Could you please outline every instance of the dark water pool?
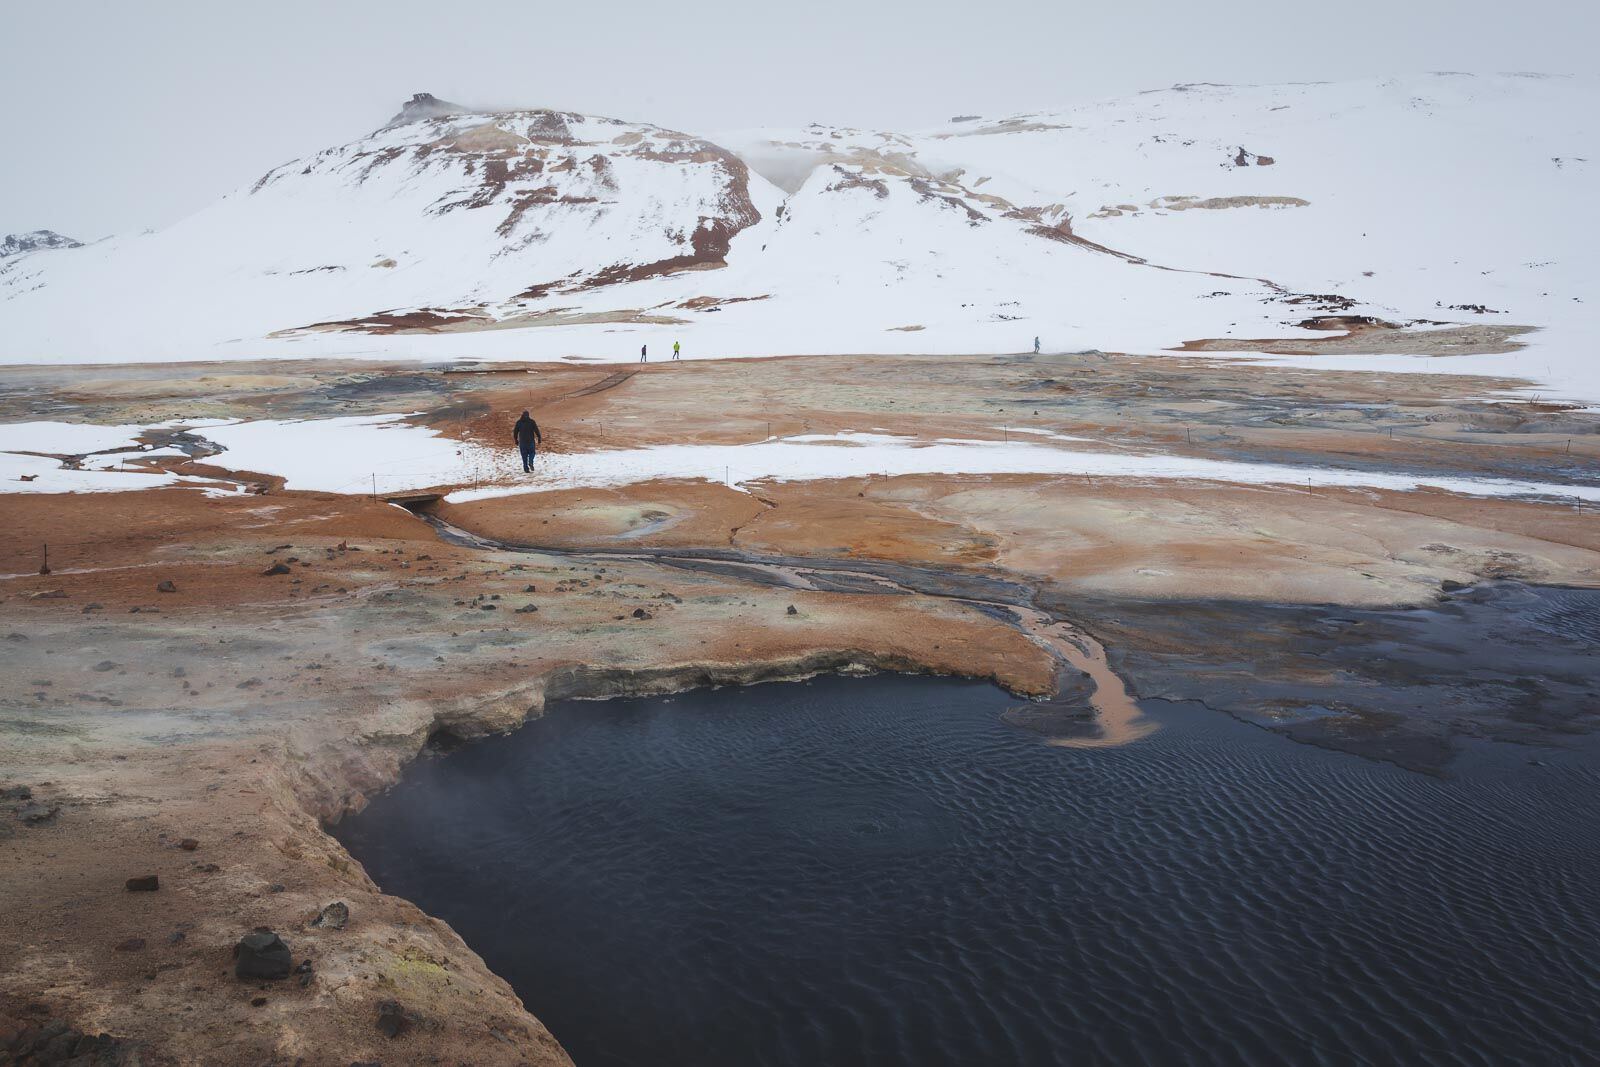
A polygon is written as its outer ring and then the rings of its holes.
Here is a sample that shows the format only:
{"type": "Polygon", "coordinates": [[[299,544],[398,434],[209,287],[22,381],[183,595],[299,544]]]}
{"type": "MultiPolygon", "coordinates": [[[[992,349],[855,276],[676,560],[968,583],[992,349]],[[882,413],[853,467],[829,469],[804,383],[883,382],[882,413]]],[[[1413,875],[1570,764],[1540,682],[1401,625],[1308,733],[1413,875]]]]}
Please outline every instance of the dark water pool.
{"type": "Polygon", "coordinates": [[[997,720],[1014,701],[990,685],[888,676],[700,692],[669,698],[562,704],[518,733],[418,762],[398,787],[336,831],[381,885],[449,921],[563,1042],[579,1065],[891,1065],[1217,1063],[1581,1063],[1600,1055],[1600,789],[1593,761],[1528,749],[1480,756],[1459,780],[1444,781],[1300,745],[1192,706],[1156,709],[1162,730],[1119,750],[1059,749],[997,720]]]}

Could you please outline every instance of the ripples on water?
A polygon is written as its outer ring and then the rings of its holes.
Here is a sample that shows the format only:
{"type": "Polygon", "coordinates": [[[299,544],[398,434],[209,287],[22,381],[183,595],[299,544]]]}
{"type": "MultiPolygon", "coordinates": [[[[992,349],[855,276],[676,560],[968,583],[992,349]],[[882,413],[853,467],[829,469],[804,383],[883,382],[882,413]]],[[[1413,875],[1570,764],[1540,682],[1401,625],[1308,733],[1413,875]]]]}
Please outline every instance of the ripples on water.
{"type": "Polygon", "coordinates": [[[579,1065],[890,1065],[1214,1063],[1594,1063],[1600,998],[1596,771],[1587,759],[1530,767],[1526,750],[1462,781],[1442,781],[1292,743],[1197,708],[1158,709],[1164,729],[1142,743],[1114,750],[1057,749],[996,719],[1013,700],[990,686],[934,679],[878,678],[699,692],[670,698],[559,705],[520,732],[417,764],[401,785],[337,831],[378,882],[450,922],[564,1043],[579,1065]]]}

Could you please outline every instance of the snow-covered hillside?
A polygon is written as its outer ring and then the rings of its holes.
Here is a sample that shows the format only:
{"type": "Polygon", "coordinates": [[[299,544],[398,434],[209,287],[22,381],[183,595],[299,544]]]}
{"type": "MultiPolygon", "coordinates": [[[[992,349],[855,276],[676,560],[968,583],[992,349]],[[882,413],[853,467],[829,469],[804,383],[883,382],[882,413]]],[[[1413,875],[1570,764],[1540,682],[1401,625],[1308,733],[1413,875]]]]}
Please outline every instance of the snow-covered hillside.
{"type": "Polygon", "coordinates": [[[1367,315],[1397,323],[1457,323],[1539,327],[1517,351],[1449,358],[1309,355],[1318,366],[1384,366],[1520,374],[1552,394],[1600,401],[1593,281],[1600,276],[1598,183],[1600,83],[1563,77],[1431,75],[1380,82],[1247,87],[1183,86],[1051,113],[959,120],[915,135],[824,127],[697,138],[645,125],[541,110],[482,114],[419,95],[379,133],[286,165],[167,231],[0,263],[0,359],[36,362],[333,355],[621,359],[680,340],[688,357],[826,352],[1006,352],[1029,348],[1158,351],[1203,338],[1233,338],[1242,352],[1265,348],[1252,339],[1329,336],[1298,325],[1319,314],[1367,315]]]}

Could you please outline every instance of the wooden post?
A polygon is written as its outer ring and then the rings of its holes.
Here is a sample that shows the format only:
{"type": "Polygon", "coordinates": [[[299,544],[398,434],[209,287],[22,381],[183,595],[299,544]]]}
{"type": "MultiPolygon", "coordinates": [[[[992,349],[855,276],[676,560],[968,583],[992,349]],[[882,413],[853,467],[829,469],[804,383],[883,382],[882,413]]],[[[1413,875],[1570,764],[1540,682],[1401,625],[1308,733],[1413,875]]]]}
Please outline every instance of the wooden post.
{"type": "Polygon", "coordinates": [[[43,560],[38,574],[45,575],[51,574],[51,570],[48,563],[48,543],[43,543],[43,560]]]}

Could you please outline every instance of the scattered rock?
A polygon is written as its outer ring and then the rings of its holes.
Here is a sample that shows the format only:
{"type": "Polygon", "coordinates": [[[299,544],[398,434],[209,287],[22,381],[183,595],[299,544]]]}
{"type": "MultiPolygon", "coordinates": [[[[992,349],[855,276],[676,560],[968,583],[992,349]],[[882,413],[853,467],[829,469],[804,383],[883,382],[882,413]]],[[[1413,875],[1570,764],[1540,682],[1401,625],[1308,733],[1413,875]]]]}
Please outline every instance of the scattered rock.
{"type": "Polygon", "coordinates": [[[786,614],[790,616],[795,616],[799,614],[796,606],[791,604],[786,608],[786,614]]]}
{"type": "Polygon", "coordinates": [[[252,689],[260,687],[263,683],[259,677],[253,677],[237,683],[236,688],[241,689],[252,689]]]}
{"type": "Polygon", "coordinates": [[[144,1062],[140,1055],[138,1044],[106,1034],[89,1035],[67,1026],[64,1022],[57,1020],[41,1026],[25,1026],[8,1039],[0,1037],[0,1064],[37,1065],[70,1064],[74,1067],[135,1067],[144,1062]]]}
{"type": "Polygon", "coordinates": [[[281,562],[277,562],[270,566],[263,572],[263,576],[272,576],[283,575],[291,573],[290,567],[281,562]]]}
{"type": "Polygon", "coordinates": [[[1469,584],[1451,580],[1443,580],[1441,583],[1441,588],[1443,592],[1455,592],[1470,588],[1469,584]]]}
{"type": "Polygon", "coordinates": [[[529,604],[522,607],[515,609],[514,613],[522,614],[527,613],[533,613],[539,611],[537,605],[529,604]]]}
{"type": "Polygon", "coordinates": [[[334,902],[322,908],[316,917],[310,925],[332,929],[344,929],[348,922],[350,914],[348,906],[342,902],[334,902]]]}
{"type": "Polygon", "coordinates": [[[186,851],[194,851],[198,849],[200,843],[197,839],[191,838],[184,838],[179,843],[179,848],[186,851]]]}
{"type": "Polygon", "coordinates": [[[115,661],[105,660],[96,664],[93,669],[98,672],[107,672],[116,669],[119,665],[115,661]]]}
{"type": "Polygon", "coordinates": [[[145,939],[137,937],[130,937],[114,946],[114,950],[120,952],[131,952],[140,951],[144,949],[146,945],[145,939]]]}
{"type": "Polygon", "coordinates": [[[236,977],[241,980],[275,980],[287,977],[291,971],[292,961],[289,947],[277,934],[267,927],[257,927],[238,942],[234,949],[236,977]]]}
{"type": "Polygon", "coordinates": [[[308,987],[313,979],[314,975],[312,961],[306,958],[299,966],[295,968],[295,972],[298,976],[299,983],[302,988],[308,987]]]}
{"type": "Polygon", "coordinates": [[[654,616],[642,608],[636,608],[632,613],[633,618],[641,620],[651,620],[654,616]]]}
{"type": "Polygon", "coordinates": [[[268,1002],[266,997],[262,996],[254,997],[250,1002],[251,1006],[256,1007],[265,1006],[268,1002]]]}
{"type": "Polygon", "coordinates": [[[31,826],[37,826],[53,821],[60,811],[60,804],[33,802],[24,805],[17,810],[18,818],[25,824],[31,826]]]}
{"type": "Polygon", "coordinates": [[[159,877],[153,874],[151,875],[134,877],[126,880],[126,890],[130,892],[153,892],[159,890],[159,877]]]}
{"type": "Polygon", "coordinates": [[[97,602],[93,602],[82,608],[82,613],[86,614],[97,611],[103,610],[103,605],[97,602]]]}
{"type": "Polygon", "coordinates": [[[178,588],[172,580],[163,580],[156,585],[156,590],[161,593],[176,593],[178,588]]]}
{"type": "Polygon", "coordinates": [[[57,599],[66,598],[68,594],[63,590],[55,589],[35,592],[29,595],[29,600],[57,599]]]}
{"type": "Polygon", "coordinates": [[[537,591],[536,586],[532,584],[529,584],[524,587],[523,593],[533,593],[537,591]]]}

